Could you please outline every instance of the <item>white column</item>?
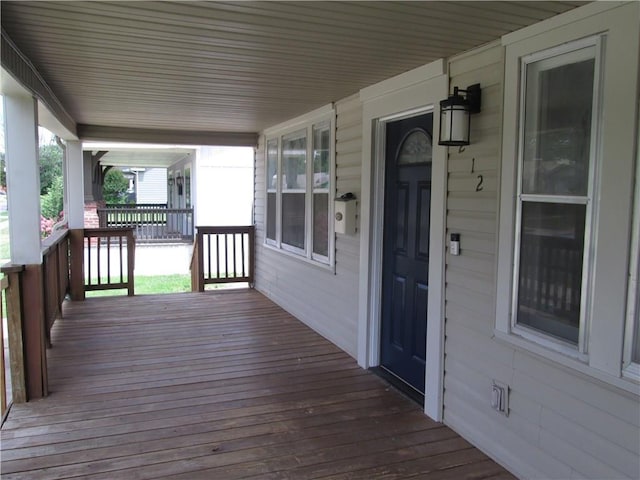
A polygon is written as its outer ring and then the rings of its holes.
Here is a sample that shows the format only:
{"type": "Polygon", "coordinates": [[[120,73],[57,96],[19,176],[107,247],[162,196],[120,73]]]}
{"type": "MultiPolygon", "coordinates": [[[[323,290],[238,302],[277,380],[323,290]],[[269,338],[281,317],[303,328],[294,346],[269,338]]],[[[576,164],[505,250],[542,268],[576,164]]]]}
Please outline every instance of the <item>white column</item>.
{"type": "Polygon", "coordinates": [[[4,95],[4,101],[7,183],[7,190],[9,210],[11,259],[13,264],[42,264],[40,226],[40,178],[39,167],[37,101],[30,95],[4,95]]]}
{"type": "Polygon", "coordinates": [[[68,225],[70,229],[78,229],[84,227],[84,171],[82,145],[80,141],[67,141],[66,156],[65,183],[67,203],[65,206],[66,210],[66,217],[68,221],[68,225]]]}

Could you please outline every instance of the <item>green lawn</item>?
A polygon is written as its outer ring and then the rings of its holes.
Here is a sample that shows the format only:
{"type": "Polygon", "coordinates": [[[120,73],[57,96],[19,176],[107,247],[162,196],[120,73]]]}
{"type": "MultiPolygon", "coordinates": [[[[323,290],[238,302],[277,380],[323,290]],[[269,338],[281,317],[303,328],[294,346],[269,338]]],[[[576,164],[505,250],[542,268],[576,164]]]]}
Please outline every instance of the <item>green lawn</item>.
{"type": "MultiPolygon", "coordinates": [[[[135,276],[135,295],[154,294],[191,292],[191,282],[190,275],[165,275],[161,276],[135,276]]],[[[126,288],[119,290],[110,290],[86,292],[86,297],[112,296],[119,295],[126,295],[126,288]]]]}

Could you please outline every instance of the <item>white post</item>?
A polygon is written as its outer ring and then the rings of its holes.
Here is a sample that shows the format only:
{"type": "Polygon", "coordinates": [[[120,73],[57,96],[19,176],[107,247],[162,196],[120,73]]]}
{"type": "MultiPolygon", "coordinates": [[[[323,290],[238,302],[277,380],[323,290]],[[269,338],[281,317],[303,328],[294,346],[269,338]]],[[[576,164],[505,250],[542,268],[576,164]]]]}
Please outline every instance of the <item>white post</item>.
{"type": "Polygon", "coordinates": [[[65,186],[67,194],[67,203],[65,206],[65,211],[68,222],[69,229],[79,229],[84,227],[84,171],[82,145],[80,141],[67,141],[66,156],[65,186]]]}
{"type": "Polygon", "coordinates": [[[7,182],[7,191],[9,211],[11,260],[15,264],[42,264],[40,222],[40,185],[37,106],[37,100],[29,95],[4,95],[4,102],[7,182]]]}

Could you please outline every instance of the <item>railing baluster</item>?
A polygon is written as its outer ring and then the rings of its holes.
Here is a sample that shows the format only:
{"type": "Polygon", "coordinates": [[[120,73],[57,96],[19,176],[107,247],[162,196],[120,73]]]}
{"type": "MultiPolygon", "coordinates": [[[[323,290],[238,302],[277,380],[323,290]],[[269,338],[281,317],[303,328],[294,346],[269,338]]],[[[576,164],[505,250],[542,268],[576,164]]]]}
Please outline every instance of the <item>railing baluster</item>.
{"type": "Polygon", "coordinates": [[[121,234],[118,238],[119,242],[119,248],[120,278],[120,283],[124,283],[124,278],[123,257],[123,243],[121,234]]]}
{"type": "Polygon", "coordinates": [[[91,273],[92,269],[91,254],[91,237],[87,237],[89,238],[85,238],[87,247],[87,276],[86,283],[91,284],[91,273]]]}
{"type": "Polygon", "coordinates": [[[216,277],[214,278],[220,278],[220,252],[219,239],[219,235],[215,233],[216,243],[216,277]]]}
{"type": "Polygon", "coordinates": [[[110,269],[111,263],[111,237],[107,237],[107,283],[111,283],[111,267],[110,269]]]}
{"type": "MultiPolygon", "coordinates": [[[[207,255],[208,263],[206,272],[206,276],[209,280],[210,279],[212,275],[211,258],[211,235],[206,235],[207,241],[207,255]]],[[[216,247],[217,249],[217,244],[216,247]]]]}
{"type": "Polygon", "coordinates": [[[97,285],[101,285],[102,282],[101,277],[101,269],[100,252],[101,238],[97,238],[96,246],[97,268],[97,285]]]}
{"type": "Polygon", "coordinates": [[[245,277],[245,248],[245,234],[241,233],[243,234],[240,234],[241,246],[241,265],[242,277],[245,277]]]}

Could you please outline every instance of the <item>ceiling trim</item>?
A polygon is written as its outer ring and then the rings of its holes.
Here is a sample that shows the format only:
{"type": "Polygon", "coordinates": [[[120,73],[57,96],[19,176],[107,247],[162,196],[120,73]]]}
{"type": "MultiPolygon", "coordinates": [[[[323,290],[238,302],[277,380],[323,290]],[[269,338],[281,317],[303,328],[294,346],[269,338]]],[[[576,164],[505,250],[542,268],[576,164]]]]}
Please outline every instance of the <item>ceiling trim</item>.
{"type": "Polygon", "coordinates": [[[66,129],[72,134],[76,136],[77,128],[76,123],[72,116],[68,113],[62,104],[28,58],[20,51],[10,38],[3,28],[1,32],[1,43],[0,47],[1,55],[1,65],[12,77],[32,94],[37,97],[40,101],[62,125],[66,129]]]}
{"type": "Polygon", "coordinates": [[[220,132],[154,129],[143,129],[93,125],[78,124],[77,128],[79,139],[89,141],[106,141],[140,143],[183,145],[235,146],[241,146],[256,147],[258,143],[258,134],[253,132],[220,132]]]}

